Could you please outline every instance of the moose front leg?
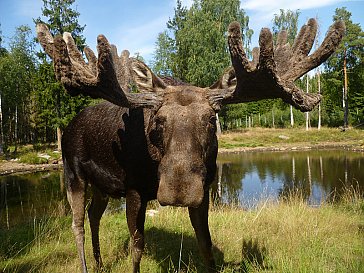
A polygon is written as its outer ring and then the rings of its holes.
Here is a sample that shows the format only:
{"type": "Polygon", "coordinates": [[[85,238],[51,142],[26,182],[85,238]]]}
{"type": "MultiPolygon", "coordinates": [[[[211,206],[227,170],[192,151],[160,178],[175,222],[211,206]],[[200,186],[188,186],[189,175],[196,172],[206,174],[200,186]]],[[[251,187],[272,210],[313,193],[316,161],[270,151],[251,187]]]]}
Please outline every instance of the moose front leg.
{"type": "Polygon", "coordinates": [[[128,226],[131,238],[130,243],[130,247],[132,256],[133,266],[133,273],[137,273],[140,272],[140,263],[142,255],[144,248],[144,227],[146,207],[146,201],[142,199],[139,193],[135,190],[128,190],[126,197],[126,213],[128,226]]]}
{"type": "Polygon", "coordinates": [[[189,214],[192,225],[195,231],[196,236],[198,243],[200,251],[204,259],[205,264],[209,272],[217,272],[216,270],[215,261],[212,252],[212,243],[208,223],[209,196],[208,192],[205,192],[204,198],[202,204],[197,208],[189,207],[189,214]]]}

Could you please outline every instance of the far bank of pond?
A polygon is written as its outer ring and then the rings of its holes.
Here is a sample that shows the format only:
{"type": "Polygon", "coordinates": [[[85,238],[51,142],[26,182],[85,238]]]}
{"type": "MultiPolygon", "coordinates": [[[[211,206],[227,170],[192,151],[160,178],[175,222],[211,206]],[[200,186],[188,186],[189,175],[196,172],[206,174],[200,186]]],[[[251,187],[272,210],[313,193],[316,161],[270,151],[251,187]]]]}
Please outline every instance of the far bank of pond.
{"type": "MultiPolygon", "coordinates": [[[[342,191],[348,188],[354,188],[360,192],[364,192],[364,152],[356,152],[344,150],[310,150],[306,151],[277,151],[226,153],[219,154],[217,162],[218,169],[215,181],[211,187],[211,200],[214,205],[237,205],[243,208],[252,208],[266,200],[279,200],[288,196],[293,192],[297,192],[312,206],[318,206],[323,202],[334,198],[339,198],[342,191]]],[[[50,215],[55,209],[68,209],[63,181],[62,170],[4,176],[0,177],[0,227],[8,228],[21,222],[50,215]]],[[[118,210],[124,208],[124,199],[111,201],[108,210],[118,210]]]]}

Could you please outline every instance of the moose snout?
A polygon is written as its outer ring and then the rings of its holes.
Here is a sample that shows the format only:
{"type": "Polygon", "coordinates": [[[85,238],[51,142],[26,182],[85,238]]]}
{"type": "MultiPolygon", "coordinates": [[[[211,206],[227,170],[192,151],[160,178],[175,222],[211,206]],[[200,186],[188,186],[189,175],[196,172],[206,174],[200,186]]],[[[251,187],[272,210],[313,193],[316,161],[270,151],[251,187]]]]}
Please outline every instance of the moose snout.
{"type": "Polygon", "coordinates": [[[159,178],[159,186],[157,194],[157,198],[160,204],[164,206],[166,205],[186,207],[199,207],[202,202],[204,195],[204,183],[203,168],[199,168],[195,165],[183,166],[183,164],[176,165],[172,164],[170,165],[174,167],[168,168],[162,167],[162,170],[160,170],[159,178]],[[202,171],[195,171],[199,169],[202,171]]]}

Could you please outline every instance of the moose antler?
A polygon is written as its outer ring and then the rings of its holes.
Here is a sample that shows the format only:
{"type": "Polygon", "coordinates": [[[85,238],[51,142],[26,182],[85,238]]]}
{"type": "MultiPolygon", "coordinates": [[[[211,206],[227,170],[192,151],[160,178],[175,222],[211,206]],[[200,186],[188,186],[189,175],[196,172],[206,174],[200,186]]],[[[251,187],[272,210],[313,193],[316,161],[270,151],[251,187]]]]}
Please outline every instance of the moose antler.
{"type": "Polygon", "coordinates": [[[252,62],[248,60],[243,48],[241,30],[239,23],[235,22],[231,23],[228,30],[228,42],[233,68],[228,69],[220,80],[210,87],[212,89],[209,95],[210,103],[214,106],[218,108],[219,104],[223,104],[256,101],[262,99],[275,98],[279,98],[302,111],[310,111],[321,99],[320,95],[308,94],[299,89],[293,82],[312,69],[318,66],[326,60],[335,50],[339,44],[345,32],[345,24],[341,21],[335,22],[330,28],[321,46],[312,54],[308,56],[313,45],[317,29],[317,23],[315,19],[310,19],[307,24],[302,27],[292,47],[287,42],[287,34],[283,31],[278,36],[276,48],[273,45],[273,36],[269,29],[262,28],[259,39],[260,50],[254,49],[252,62]]]}
{"type": "Polygon", "coordinates": [[[37,29],[38,39],[46,52],[53,60],[56,77],[64,86],[68,93],[74,96],[81,93],[96,98],[103,98],[119,106],[135,108],[136,107],[144,107],[157,108],[161,102],[161,98],[157,94],[148,92],[140,93],[132,93],[126,92],[128,87],[129,81],[132,81],[130,74],[130,60],[128,51],[123,51],[120,57],[117,54],[117,50],[114,45],[110,45],[105,36],[99,35],[97,39],[98,59],[90,48],[86,47],[85,52],[88,62],[86,63],[77,47],[70,33],[64,33],[62,38],[60,35],[53,38],[45,24],[38,24],[37,29]]]}

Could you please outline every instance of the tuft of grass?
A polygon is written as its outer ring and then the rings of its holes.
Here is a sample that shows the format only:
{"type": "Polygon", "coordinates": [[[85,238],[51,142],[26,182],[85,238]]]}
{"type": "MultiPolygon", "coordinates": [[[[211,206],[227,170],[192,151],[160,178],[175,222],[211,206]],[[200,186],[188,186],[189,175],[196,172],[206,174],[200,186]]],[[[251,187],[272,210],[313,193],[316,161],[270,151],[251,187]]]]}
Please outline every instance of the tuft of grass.
{"type": "MultiPolygon", "coordinates": [[[[237,206],[211,207],[209,219],[212,238],[214,245],[214,255],[220,272],[356,272],[363,272],[364,264],[364,201],[360,193],[355,189],[348,189],[342,199],[322,204],[319,208],[310,207],[299,194],[293,193],[290,197],[278,202],[265,201],[254,209],[247,211],[237,206]]],[[[72,232],[70,216],[56,213],[51,218],[33,223],[16,235],[13,230],[0,232],[1,242],[9,242],[2,249],[0,256],[0,271],[7,272],[80,272],[81,270],[72,232]],[[4,255],[4,250],[14,244],[21,243],[21,238],[29,238],[20,250],[4,255]],[[8,240],[17,235],[17,240],[8,240]]],[[[147,216],[145,227],[146,245],[141,264],[141,272],[179,272],[205,272],[198,249],[193,230],[189,221],[187,208],[157,207],[158,211],[154,216],[147,216]]],[[[108,213],[101,219],[100,236],[101,250],[106,272],[130,272],[132,263],[128,248],[129,236],[124,212],[120,213],[108,213]]],[[[86,223],[86,258],[91,272],[94,266],[89,225],[86,223]]]]}
{"type": "Polygon", "coordinates": [[[43,157],[39,157],[37,152],[28,152],[19,156],[19,161],[20,163],[35,164],[46,164],[48,163],[48,159],[43,157]]]}

